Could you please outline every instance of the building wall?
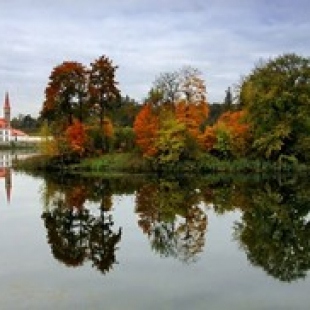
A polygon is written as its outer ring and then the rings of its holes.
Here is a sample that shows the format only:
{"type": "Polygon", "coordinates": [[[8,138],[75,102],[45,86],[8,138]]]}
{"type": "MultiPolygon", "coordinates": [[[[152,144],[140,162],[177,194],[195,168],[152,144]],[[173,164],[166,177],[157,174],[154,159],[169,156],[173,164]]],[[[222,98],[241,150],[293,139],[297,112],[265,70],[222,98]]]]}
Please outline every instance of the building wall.
{"type": "Polygon", "coordinates": [[[0,142],[10,142],[11,140],[10,130],[6,128],[4,129],[0,129],[0,142]]]}

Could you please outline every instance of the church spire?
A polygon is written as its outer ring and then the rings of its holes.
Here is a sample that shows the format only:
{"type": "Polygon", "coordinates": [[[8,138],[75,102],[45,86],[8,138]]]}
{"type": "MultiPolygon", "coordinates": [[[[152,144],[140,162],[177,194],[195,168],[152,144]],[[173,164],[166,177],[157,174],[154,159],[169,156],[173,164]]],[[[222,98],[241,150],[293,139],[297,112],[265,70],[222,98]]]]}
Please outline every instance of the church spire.
{"type": "Polygon", "coordinates": [[[9,127],[10,127],[11,115],[11,110],[9,96],[8,92],[6,92],[4,107],[3,106],[4,112],[4,117],[6,122],[6,126],[9,127]]]}
{"type": "Polygon", "coordinates": [[[10,110],[10,104],[9,95],[7,91],[6,93],[5,100],[4,109],[6,109],[10,110]]]}

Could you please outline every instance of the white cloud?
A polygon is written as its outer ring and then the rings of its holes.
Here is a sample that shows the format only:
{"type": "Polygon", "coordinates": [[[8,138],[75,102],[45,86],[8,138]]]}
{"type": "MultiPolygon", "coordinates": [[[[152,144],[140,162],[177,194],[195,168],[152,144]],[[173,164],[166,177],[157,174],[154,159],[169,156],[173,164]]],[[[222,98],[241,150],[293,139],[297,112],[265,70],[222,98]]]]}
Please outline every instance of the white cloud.
{"type": "Polygon", "coordinates": [[[184,65],[196,67],[202,72],[206,82],[210,101],[219,101],[223,99],[227,87],[237,83],[242,75],[248,74],[259,58],[266,58],[289,52],[294,52],[308,57],[310,23],[307,16],[310,6],[307,0],[270,0],[180,0],[176,1],[126,0],[108,0],[104,1],[88,0],[55,0],[51,1],[27,0],[13,0],[8,2],[0,1],[0,88],[0,100],[2,93],[3,99],[6,89],[10,92],[15,114],[39,113],[44,96],[44,90],[53,67],[66,60],[75,60],[87,65],[103,54],[111,58],[114,64],[119,66],[117,76],[122,92],[138,100],[146,96],[156,76],[162,72],[178,69],[184,65]]]}

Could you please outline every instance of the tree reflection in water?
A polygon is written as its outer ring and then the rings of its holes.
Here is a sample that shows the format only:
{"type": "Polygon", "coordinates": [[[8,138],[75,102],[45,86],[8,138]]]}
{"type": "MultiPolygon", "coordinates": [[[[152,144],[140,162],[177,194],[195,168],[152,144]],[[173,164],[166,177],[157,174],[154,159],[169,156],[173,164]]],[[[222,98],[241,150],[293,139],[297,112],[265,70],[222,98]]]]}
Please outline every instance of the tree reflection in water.
{"type": "MultiPolygon", "coordinates": [[[[86,260],[91,260],[94,266],[104,274],[110,270],[116,261],[115,253],[117,246],[121,239],[122,231],[120,227],[116,232],[113,229],[114,224],[112,215],[110,211],[111,207],[111,194],[107,189],[106,183],[101,181],[94,183],[91,191],[84,183],[71,185],[69,179],[56,190],[55,186],[52,186],[53,191],[52,195],[45,193],[44,197],[49,197],[45,202],[45,207],[46,211],[42,214],[47,232],[47,239],[54,257],[69,266],[81,266],[86,260]],[[85,206],[87,198],[91,201],[100,202],[100,211],[99,215],[92,214],[85,206]]],[[[48,184],[45,190],[48,191],[48,184]]]]}
{"type": "Polygon", "coordinates": [[[186,263],[194,261],[199,253],[203,251],[205,240],[205,235],[207,224],[207,216],[200,206],[201,196],[199,191],[184,179],[180,180],[175,180],[160,179],[146,184],[138,189],[136,196],[136,212],[139,216],[138,224],[142,229],[144,233],[148,235],[152,249],[164,257],[172,257],[177,258],[186,263]]]}
{"type": "Polygon", "coordinates": [[[304,278],[310,267],[310,225],[309,221],[310,201],[310,182],[302,179],[273,179],[263,180],[256,176],[252,177],[223,176],[217,175],[204,178],[161,179],[125,178],[112,179],[67,177],[63,180],[46,178],[46,185],[42,193],[45,206],[43,217],[47,231],[47,238],[54,256],[69,266],[79,266],[88,260],[103,273],[108,272],[116,262],[115,252],[122,236],[122,230],[114,228],[112,205],[112,194],[130,194],[136,197],[135,211],[138,216],[138,225],[148,237],[152,249],[162,257],[172,257],[187,263],[196,261],[204,249],[208,221],[205,206],[212,207],[214,212],[220,215],[237,210],[241,213],[241,219],[235,224],[234,235],[251,263],[264,269],[266,273],[279,280],[288,282],[304,278]],[[87,202],[98,203],[99,214],[95,215],[87,207],[87,202]]]}
{"type": "Polygon", "coordinates": [[[252,189],[252,204],[247,207],[242,216],[242,222],[236,224],[235,229],[235,234],[241,245],[247,254],[249,261],[256,266],[260,266],[270,275],[282,281],[290,282],[305,277],[310,267],[310,224],[307,216],[310,210],[310,199],[309,195],[310,191],[309,187],[303,183],[291,182],[274,182],[267,183],[261,188],[252,189]]]}

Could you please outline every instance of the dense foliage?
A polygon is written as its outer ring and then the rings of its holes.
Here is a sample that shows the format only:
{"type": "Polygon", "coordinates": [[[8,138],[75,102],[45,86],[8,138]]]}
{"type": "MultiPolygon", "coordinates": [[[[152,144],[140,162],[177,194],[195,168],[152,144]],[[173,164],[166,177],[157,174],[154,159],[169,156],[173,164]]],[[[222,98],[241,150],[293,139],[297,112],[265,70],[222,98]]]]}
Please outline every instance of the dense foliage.
{"type": "Polygon", "coordinates": [[[240,99],[241,104],[247,112],[248,119],[253,135],[253,145],[256,156],[261,156],[268,159],[276,160],[284,156],[292,156],[303,161],[309,159],[310,142],[309,138],[310,132],[310,59],[301,57],[294,54],[288,54],[263,62],[262,62],[255,67],[251,74],[247,76],[241,86],[240,99]]]}
{"type": "Polygon", "coordinates": [[[289,163],[309,163],[310,136],[310,60],[293,54],[287,54],[259,63],[241,82],[235,95],[229,86],[222,103],[209,105],[207,101],[207,92],[204,80],[200,71],[189,66],[172,72],[164,72],[156,78],[143,105],[127,97],[121,97],[115,77],[117,66],[113,66],[112,61],[105,56],[99,57],[88,69],[78,62],[65,62],[53,69],[45,92],[46,96],[41,112],[41,120],[47,120],[49,125],[49,134],[55,138],[44,140],[53,144],[44,148],[62,156],[67,153],[76,153],[80,157],[113,151],[124,152],[131,152],[136,149],[148,160],[155,169],[172,170],[181,163],[197,162],[203,159],[198,165],[206,166],[205,161],[211,158],[230,160],[241,160],[245,158],[253,160],[265,160],[282,164],[289,163]]]}

